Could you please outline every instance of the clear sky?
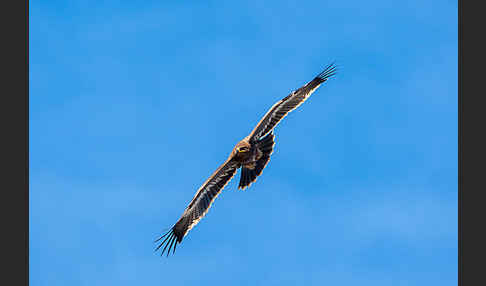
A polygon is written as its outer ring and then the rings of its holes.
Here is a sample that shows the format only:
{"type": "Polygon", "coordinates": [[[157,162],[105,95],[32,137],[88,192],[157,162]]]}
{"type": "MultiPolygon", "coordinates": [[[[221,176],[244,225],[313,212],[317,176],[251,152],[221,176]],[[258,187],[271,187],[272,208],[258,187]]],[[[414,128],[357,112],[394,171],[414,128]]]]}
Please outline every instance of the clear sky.
{"type": "Polygon", "coordinates": [[[30,1],[30,281],[32,286],[124,285],[457,285],[457,1],[196,1],[62,1],[30,1]],[[238,173],[216,200],[206,217],[188,234],[173,256],[166,258],[155,253],[153,240],[175,223],[200,185],[226,158],[236,143],[250,132],[264,113],[278,100],[310,80],[334,59],[339,65],[339,74],[321,87],[299,109],[289,114],[276,129],[276,146],[271,160],[257,182],[245,191],[237,191],[238,173]]]}

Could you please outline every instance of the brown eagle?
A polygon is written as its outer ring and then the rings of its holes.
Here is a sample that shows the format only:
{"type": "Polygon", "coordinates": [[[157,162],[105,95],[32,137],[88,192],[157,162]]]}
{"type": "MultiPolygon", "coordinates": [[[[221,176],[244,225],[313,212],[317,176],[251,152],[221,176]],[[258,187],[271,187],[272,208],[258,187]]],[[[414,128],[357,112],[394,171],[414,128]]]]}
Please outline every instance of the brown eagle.
{"type": "Polygon", "coordinates": [[[208,211],[212,203],[236,172],[238,168],[241,168],[241,174],[238,189],[244,189],[250,186],[262,172],[268,162],[273,151],[274,141],[273,129],[289,112],[295,109],[301,104],[323,83],[336,73],[336,66],[332,63],[312,80],[276,103],[272,106],[249,135],[239,142],[236,145],[227,159],[200,187],[180,218],[170,230],[154,242],[164,239],[158,246],[155,251],[164,246],[161,255],[167,250],[167,257],[172,249],[174,253],[178,243],[181,243],[184,237],[205,215],[208,211]]]}

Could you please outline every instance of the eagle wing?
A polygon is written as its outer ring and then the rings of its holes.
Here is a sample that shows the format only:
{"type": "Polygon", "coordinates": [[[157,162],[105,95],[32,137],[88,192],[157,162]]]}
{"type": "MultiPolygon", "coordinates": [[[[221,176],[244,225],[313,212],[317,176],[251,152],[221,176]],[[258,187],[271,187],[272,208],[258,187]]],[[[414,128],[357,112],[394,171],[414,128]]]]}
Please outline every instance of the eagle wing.
{"type": "Polygon", "coordinates": [[[310,82],[290,94],[273,105],[256,126],[249,136],[249,141],[253,143],[257,142],[266,135],[291,111],[297,108],[301,104],[323,83],[336,73],[336,67],[333,63],[328,66],[310,82]]]}
{"type": "Polygon", "coordinates": [[[155,241],[157,242],[164,239],[156,249],[156,251],[164,245],[161,256],[169,245],[167,255],[169,254],[172,248],[174,254],[177,243],[181,243],[183,238],[206,214],[215,199],[234,175],[240,164],[234,158],[233,153],[229,157],[203,184],[198,190],[192,200],[186,208],[179,220],[176,223],[170,230],[158,239],[155,241]]]}

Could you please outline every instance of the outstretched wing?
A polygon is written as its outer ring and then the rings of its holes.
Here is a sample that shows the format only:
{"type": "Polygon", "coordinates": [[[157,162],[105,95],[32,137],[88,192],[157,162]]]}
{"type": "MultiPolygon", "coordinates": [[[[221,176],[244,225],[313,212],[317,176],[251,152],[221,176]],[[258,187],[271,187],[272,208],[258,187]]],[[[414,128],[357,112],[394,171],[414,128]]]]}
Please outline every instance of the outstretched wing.
{"type": "Polygon", "coordinates": [[[323,83],[336,73],[336,67],[334,64],[330,64],[310,82],[293,92],[281,100],[274,104],[261,120],[250,134],[249,139],[252,143],[256,142],[267,134],[291,111],[297,108],[301,104],[323,83]]]}
{"type": "Polygon", "coordinates": [[[166,233],[155,242],[157,242],[164,239],[156,249],[156,251],[164,245],[165,245],[161,254],[162,256],[168,245],[167,257],[172,248],[174,254],[177,243],[181,243],[184,236],[205,216],[214,200],[234,175],[240,164],[231,155],[227,161],[220,166],[206,181],[198,190],[180,218],[174,226],[166,233]]]}

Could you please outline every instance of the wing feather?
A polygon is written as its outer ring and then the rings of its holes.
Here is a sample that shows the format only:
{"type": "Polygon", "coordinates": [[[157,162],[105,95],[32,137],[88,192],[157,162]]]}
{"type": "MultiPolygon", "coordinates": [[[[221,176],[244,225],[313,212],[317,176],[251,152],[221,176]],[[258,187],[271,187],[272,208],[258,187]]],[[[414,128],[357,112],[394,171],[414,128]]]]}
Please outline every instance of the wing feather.
{"type": "Polygon", "coordinates": [[[260,121],[250,134],[249,137],[250,142],[256,142],[261,138],[268,134],[289,112],[295,109],[300,105],[323,83],[336,73],[336,66],[332,63],[312,80],[273,105],[260,121]]]}
{"type": "Polygon", "coordinates": [[[166,237],[159,245],[156,249],[156,251],[164,245],[161,255],[168,249],[167,254],[168,255],[172,248],[174,254],[177,243],[181,243],[183,238],[206,214],[209,210],[213,202],[234,175],[240,164],[230,156],[227,161],[222,164],[203,184],[198,190],[178,221],[176,223],[171,229],[155,242],[159,241],[166,237]]]}

